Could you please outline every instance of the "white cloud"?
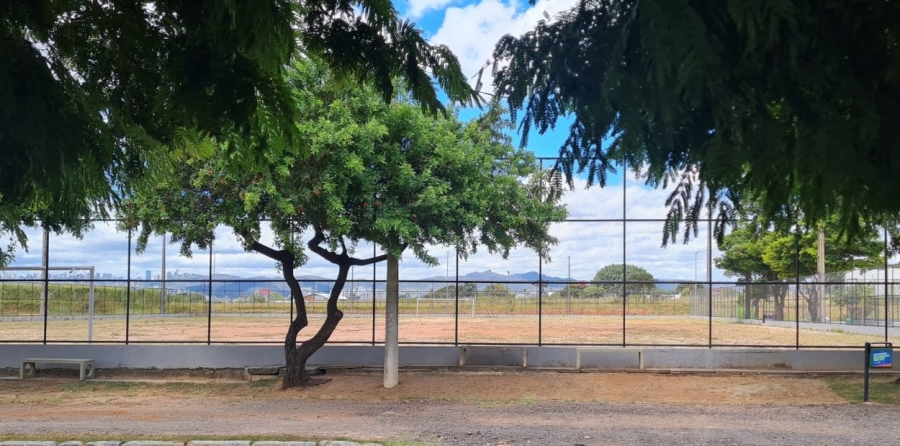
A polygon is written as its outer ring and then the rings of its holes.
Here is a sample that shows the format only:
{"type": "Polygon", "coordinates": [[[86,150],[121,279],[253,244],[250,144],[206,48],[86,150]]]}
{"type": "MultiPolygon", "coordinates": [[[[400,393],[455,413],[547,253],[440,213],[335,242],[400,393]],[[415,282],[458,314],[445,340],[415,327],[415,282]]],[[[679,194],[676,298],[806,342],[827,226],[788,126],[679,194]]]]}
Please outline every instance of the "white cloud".
{"type": "MultiPolygon", "coordinates": [[[[496,43],[504,34],[520,35],[533,28],[546,14],[553,16],[562,11],[570,9],[576,4],[575,0],[539,0],[534,6],[526,7],[521,2],[514,0],[483,0],[461,7],[450,7],[446,9],[443,23],[431,39],[435,43],[447,45],[458,57],[466,76],[473,76],[491,57],[496,43]]],[[[485,79],[485,89],[489,91],[490,79],[485,79]]]]}
{"type": "Polygon", "coordinates": [[[406,12],[406,16],[411,19],[418,19],[427,13],[432,11],[436,11],[441,9],[453,2],[453,0],[408,0],[409,8],[406,12]]]}
{"type": "MultiPolygon", "coordinates": [[[[706,279],[708,227],[701,223],[698,236],[686,245],[680,242],[661,247],[666,191],[648,188],[629,174],[624,189],[621,181],[605,188],[584,188],[584,181],[576,178],[576,189],[565,194],[563,199],[572,219],[605,220],[610,221],[571,221],[552,225],[551,234],[559,238],[559,243],[551,248],[550,259],[541,265],[536,254],[527,248],[514,249],[507,260],[482,248],[467,259],[459,261],[459,274],[491,270],[500,274],[536,272],[540,269],[546,275],[588,280],[604,265],[622,263],[624,243],[626,262],[646,268],[657,278],[679,280],[706,279]],[[629,221],[622,223],[623,189],[627,198],[626,211],[629,221]]],[[[127,234],[115,230],[114,224],[98,224],[82,241],[70,236],[51,236],[51,266],[95,266],[98,272],[123,277],[127,274],[128,249],[127,234]]],[[[240,277],[280,277],[275,262],[255,252],[245,252],[230,229],[224,227],[217,229],[213,261],[215,274],[228,274],[240,277]]],[[[436,266],[425,265],[408,252],[401,259],[401,279],[413,280],[455,274],[457,266],[454,253],[445,246],[432,246],[428,251],[441,263],[436,266]]],[[[177,244],[167,246],[167,271],[188,272],[205,276],[209,273],[209,251],[197,251],[191,259],[179,256],[177,244]]],[[[153,236],[144,254],[131,254],[133,279],[143,279],[148,269],[154,277],[161,271],[161,237],[153,236]]],[[[31,253],[18,252],[13,266],[40,266],[41,236],[39,230],[29,230],[31,253]]],[[[328,278],[336,278],[337,268],[309,252],[309,263],[295,271],[299,275],[313,275],[328,278]]],[[[353,277],[358,280],[372,280],[373,266],[353,268],[353,277]]],[[[373,251],[372,244],[363,244],[357,250],[357,257],[370,257],[373,251]]],[[[272,244],[275,235],[263,224],[262,243],[272,244]]],[[[384,280],[386,265],[382,263],[374,267],[375,278],[384,280]]],[[[723,280],[721,271],[713,270],[713,280],[723,280]]],[[[713,257],[720,255],[714,246],[713,257]]]]}

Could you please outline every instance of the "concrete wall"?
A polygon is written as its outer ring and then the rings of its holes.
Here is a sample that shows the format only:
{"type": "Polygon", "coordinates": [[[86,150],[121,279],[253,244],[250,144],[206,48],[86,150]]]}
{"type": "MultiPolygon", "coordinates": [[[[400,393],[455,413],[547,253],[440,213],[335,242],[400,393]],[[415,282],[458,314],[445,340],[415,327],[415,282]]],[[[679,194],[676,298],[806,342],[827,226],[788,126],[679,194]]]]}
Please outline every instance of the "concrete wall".
{"type": "MultiPolygon", "coordinates": [[[[22,359],[32,357],[78,358],[93,359],[97,368],[139,368],[174,369],[263,367],[284,364],[283,349],[279,346],[237,345],[56,345],[0,344],[0,368],[19,368],[22,359]]],[[[644,349],[645,369],[727,369],[750,370],[789,370],[813,372],[862,371],[864,363],[862,349],[811,349],[807,350],[743,348],[670,348],[648,347],[644,349]]],[[[400,367],[419,367],[498,366],[552,368],[575,368],[577,347],[525,346],[400,346],[400,367]]],[[[384,351],[382,346],[341,346],[325,346],[310,359],[308,366],[356,366],[379,367],[383,365],[384,351]]],[[[592,347],[581,352],[582,369],[608,369],[637,368],[639,363],[633,346],[626,350],[611,347],[599,351],[592,347]]]]}

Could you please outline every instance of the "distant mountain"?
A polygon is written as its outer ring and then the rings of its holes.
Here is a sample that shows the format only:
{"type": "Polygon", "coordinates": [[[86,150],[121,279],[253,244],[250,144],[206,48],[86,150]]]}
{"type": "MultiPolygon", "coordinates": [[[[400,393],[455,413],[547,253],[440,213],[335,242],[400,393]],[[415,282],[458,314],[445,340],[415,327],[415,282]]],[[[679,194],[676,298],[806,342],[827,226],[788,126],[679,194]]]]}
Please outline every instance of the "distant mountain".
{"type": "MultiPolygon", "coordinates": [[[[464,282],[525,282],[534,283],[539,281],[540,276],[544,282],[563,282],[565,283],[577,281],[575,279],[571,279],[544,275],[540,275],[536,272],[531,272],[505,275],[488,270],[488,271],[468,273],[459,277],[459,281],[464,282]]],[[[454,281],[453,277],[448,278],[440,276],[416,280],[419,281],[454,281]]]]}

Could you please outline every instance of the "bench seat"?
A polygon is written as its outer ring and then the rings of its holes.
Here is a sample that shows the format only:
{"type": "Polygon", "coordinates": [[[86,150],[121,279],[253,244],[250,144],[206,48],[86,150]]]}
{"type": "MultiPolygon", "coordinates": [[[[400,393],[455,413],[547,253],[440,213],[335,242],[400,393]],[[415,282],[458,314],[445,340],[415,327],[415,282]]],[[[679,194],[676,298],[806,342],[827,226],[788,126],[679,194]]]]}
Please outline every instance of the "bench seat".
{"type": "Polygon", "coordinates": [[[93,378],[94,374],[94,361],[91,359],[78,359],[56,358],[27,358],[22,360],[20,371],[20,378],[23,379],[36,377],[36,366],[38,363],[51,364],[74,364],[79,366],[79,379],[82,380],[89,378],[93,378]]]}

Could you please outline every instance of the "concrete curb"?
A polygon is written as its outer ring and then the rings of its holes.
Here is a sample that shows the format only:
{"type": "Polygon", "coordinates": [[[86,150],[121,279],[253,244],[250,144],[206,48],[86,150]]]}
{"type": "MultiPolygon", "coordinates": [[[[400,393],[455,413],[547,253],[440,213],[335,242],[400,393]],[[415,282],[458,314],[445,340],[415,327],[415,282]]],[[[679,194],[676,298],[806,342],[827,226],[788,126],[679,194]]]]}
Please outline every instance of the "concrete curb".
{"type": "Polygon", "coordinates": [[[317,442],[309,441],[262,441],[240,440],[209,441],[205,440],[184,442],[172,441],[159,441],[147,440],[122,442],[118,441],[99,441],[84,443],[80,441],[66,441],[57,443],[53,441],[0,441],[0,446],[383,446],[377,443],[361,443],[350,441],[328,440],[321,440],[317,442]]]}

